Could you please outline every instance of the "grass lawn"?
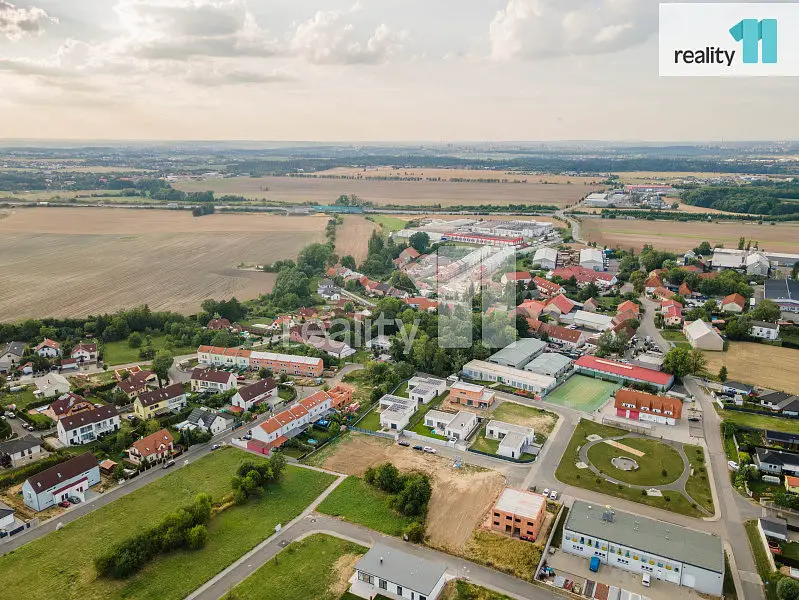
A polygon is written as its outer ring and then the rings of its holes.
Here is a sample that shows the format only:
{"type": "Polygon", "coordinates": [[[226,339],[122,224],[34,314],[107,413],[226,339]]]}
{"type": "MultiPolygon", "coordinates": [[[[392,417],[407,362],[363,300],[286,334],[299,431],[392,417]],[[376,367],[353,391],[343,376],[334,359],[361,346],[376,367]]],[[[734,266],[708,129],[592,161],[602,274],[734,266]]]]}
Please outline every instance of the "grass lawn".
{"type": "Polygon", "coordinates": [[[707,468],[704,459],[704,452],[700,446],[690,445],[684,444],[683,449],[686,454],[693,469],[693,474],[690,475],[686,483],[686,492],[701,506],[711,514],[714,512],[714,508],[712,494],[707,474],[707,468]]]}
{"type": "Polygon", "coordinates": [[[387,495],[365,483],[362,479],[355,476],[349,476],[321,503],[317,510],[322,513],[342,518],[348,521],[359,524],[391,536],[400,536],[413,520],[398,513],[389,507],[387,503],[387,495]]]}
{"type": "Polygon", "coordinates": [[[423,420],[414,425],[410,430],[417,434],[429,437],[435,439],[447,441],[445,440],[449,439],[445,437],[434,432],[434,430],[424,424],[423,420]]]}
{"type": "MultiPolygon", "coordinates": [[[[111,366],[115,365],[133,363],[141,361],[139,357],[139,348],[131,348],[126,340],[105,343],[103,351],[103,362],[111,366]]],[[[163,348],[166,342],[166,336],[152,336],[152,346],[157,351],[163,348]]],[[[172,351],[174,355],[182,355],[196,352],[196,347],[175,347],[172,351]]]]}
{"type": "Polygon", "coordinates": [[[367,549],[354,543],[323,534],[315,534],[302,540],[291,543],[274,558],[255,571],[233,590],[233,597],[237,600],[307,600],[312,598],[319,600],[338,600],[343,592],[348,586],[347,581],[354,571],[352,567],[360,556],[366,553],[367,549]]]}
{"type": "Polygon", "coordinates": [[[722,424],[721,429],[723,442],[726,456],[729,460],[738,461],[738,451],[736,450],[735,443],[733,438],[733,434],[726,434],[722,424]]]}
{"type": "Polygon", "coordinates": [[[691,505],[683,495],[676,492],[664,492],[662,497],[643,495],[640,490],[629,488],[623,485],[614,485],[595,475],[587,469],[577,469],[576,464],[579,460],[578,448],[585,444],[587,435],[595,434],[605,437],[614,437],[628,433],[622,430],[597,424],[591,421],[581,420],[577,426],[555,474],[557,479],[563,483],[621,498],[654,507],[663,509],[693,517],[701,517],[706,516],[691,505]]]}
{"type": "Polygon", "coordinates": [[[542,548],[532,543],[512,538],[496,533],[481,530],[477,530],[466,546],[464,556],[468,559],[505,572],[527,581],[533,581],[536,569],[541,557],[542,548]]]}
{"type": "Polygon", "coordinates": [[[355,427],[372,431],[379,431],[383,428],[380,423],[380,414],[375,406],[368,414],[355,425],[355,427]]]}
{"type": "Polygon", "coordinates": [[[683,462],[681,456],[674,448],[653,439],[632,438],[621,440],[622,444],[643,452],[645,456],[636,456],[632,453],[621,450],[605,443],[594,444],[588,452],[588,457],[591,463],[603,473],[617,480],[634,485],[645,486],[654,486],[667,484],[676,481],[683,472],[683,462]],[[635,460],[639,466],[638,470],[628,471],[618,469],[612,465],[611,460],[616,457],[625,457],[635,460]]]}
{"type": "Polygon", "coordinates": [[[768,560],[766,552],[759,533],[757,521],[752,520],[745,523],[745,528],[752,552],[755,560],[758,573],[763,580],[772,572],[771,566],[768,560]]]}
{"type": "Polygon", "coordinates": [[[687,339],[683,333],[679,330],[663,329],[660,333],[663,338],[668,341],[679,342],[686,342],[687,344],[687,339]]]}
{"type": "Polygon", "coordinates": [[[443,600],[511,600],[511,598],[488,589],[460,580],[454,580],[447,583],[443,591],[441,598],[443,600]]]}
{"type": "Polygon", "coordinates": [[[593,412],[603,405],[621,385],[582,375],[572,375],[566,382],[544,397],[544,401],[587,412],[593,412]]]}
{"type": "Polygon", "coordinates": [[[224,448],[119,499],[71,523],[0,558],[0,585],[8,597],[47,600],[56,597],[68,600],[113,600],[119,598],[134,598],[138,600],[180,600],[274,532],[276,523],[285,523],[295,517],[335,479],[331,475],[289,466],[282,482],[270,488],[260,500],[224,511],[210,523],[208,543],[202,550],[191,552],[182,551],[161,556],[138,574],[124,581],[96,579],[93,560],[115,544],[158,522],[166,514],[188,503],[200,492],[207,492],[217,500],[230,491],[230,479],[237,466],[246,460],[257,461],[257,457],[232,448],[224,448]]]}
{"type": "Polygon", "coordinates": [[[722,410],[720,415],[724,421],[728,421],[740,426],[751,428],[776,430],[787,433],[799,434],[799,419],[792,419],[763,415],[731,410],[722,410]]]}
{"type": "MultiPolygon", "coordinates": [[[[438,409],[446,396],[449,394],[445,392],[437,396],[426,405],[422,403],[416,412],[411,417],[407,429],[418,432],[416,427],[421,424],[422,429],[419,431],[423,431],[428,428],[424,427],[424,416],[431,410],[438,409]]],[[[407,397],[407,388],[405,388],[405,394],[407,397]]],[[[428,435],[427,433],[423,433],[423,435],[428,435]]],[[[401,386],[398,391],[402,390],[401,386]]]]}
{"type": "Polygon", "coordinates": [[[497,420],[518,425],[532,427],[536,433],[544,436],[545,438],[549,436],[557,423],[558,417],[555,413],[548,411],[512,402],[505,401],[501,403],[491,415],[491,419],[497,420]]]}
{"type": "Polygon", "coordinates": [[[481,427],[478,434],[470,448],[482,452],[493,454],[497,453],[500,440],[491,439],[486,436],[486,431],[485,427],[481,427]]]}
{"type": "Polygon", "coordinates": [[[401,219],[396,217],[385,215],[373,215],[369,215],[369,219],[381,226],[381,231],[386,234],[404,229],[408,222],[407,220],[401,219]]]}
{"type": "Polygon", "coordinates": [[[23,411],[27,410],[29,406],[38,402],[44,402],[44,400],[40,400],[35,397],[33,393],[34,387],[27,387],[19,392],[0,394],[0,406],[4,406],[15,403],[17,411],[23,411]]]}

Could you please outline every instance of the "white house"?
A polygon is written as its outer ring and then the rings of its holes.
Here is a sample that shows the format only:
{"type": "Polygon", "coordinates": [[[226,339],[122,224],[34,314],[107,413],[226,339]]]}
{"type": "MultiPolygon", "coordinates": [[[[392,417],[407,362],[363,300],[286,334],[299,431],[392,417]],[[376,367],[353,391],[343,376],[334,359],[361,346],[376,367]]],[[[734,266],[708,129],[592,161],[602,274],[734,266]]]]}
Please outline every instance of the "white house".
{"type": "Polygon", "coordinates": [[[89,410],[84,410],[58,420],[57,427],[58,438],[61,443],[67,446],[86,444],[94,441],[103,435],[117,431],[120,427],[120,418],[115,405],[107,405],[89,410]]]}
{"type": "Polygon", "coordinates": [[[400,431],[407,426],[411,416],[416,412],[418,404],[415,400],[400,397],[389,394],[385,394],[379,401],[379,406],[382,412],[380,414],[380,425],[387,430],[400,431]]]}
{"type": "Polygon", "coordinates": [[[35,511],[39,512],[71,497],[85,498],[85,492],[91,487],[100,482],[100,469],[96,458],[90,453],[86,453],[49,468],[27,479],[22,486],[22,494],[25,505],[35,511]]]}
{"type": "Polygon", "coordinates": [[[438,395],[443,394],[446,390],[446,381],[435,377],[427,377],[415,376],[409,380],[407,388],[410,397],[420,402],[427,404],[438,395]]]}
{"type": "Polygon", "coordinates": [[[596,271],[604,271],[604,253],[599,248],[585,248],[580,251],[580,266],[589,269],[596,271]]]}
{"type": "Polygon", "coordinates": [[[34,350],[38,355],[47,358],[54,358],[61,355],[61,351],[60,344],[57,342],[46,337],[42,342],[35,347],[34,350]]]}
{"type": "Polygon", "coordinates": [[[538,264],[542,269],[553,270],[557,267],[557,258],[558,256],[556,248],[546,247],[536,249],[533,260],[534,265],[538,264]]]}
{"type": "Polygon", "coordinates": [[[328,337],[312,336],[307,340],[307,344],[326,353],[331,356],[338,359],[342,359],[356,353],[356,350],[343,342],[334,340],[328,337]]]}
{"type": "Polygon", "coordinates": [[[486,427],[486,437],[490,439],[500,440],[500,444],[498,448],[497,454],[514,459],[518,459],[524,452],[525,448],[535,442],[535,434],[533,428],[521,426],[500,421],[495,420],[491,420],[486,427]]]}
{"type": "Polygon", "coordinates": [[[210,368],[205,369],[201,368],[196,368],[192,371],[191,378],[191,390],[194,392],[202,392],[217,393],[226,391],[236,387],[236,376],[232,373],[225,371],[220,371],[210,368]]]}
{"type": "Polygon", "coordinates": [[[770,323],[762,321],[752,321],[749,333],[752,337],[768,340],[776,340],[779,336],[779,325],[774,323],[770,323]]]}
{"type": "Polygon", "coordinates": [[[413,554],[411,554],[377,543],[355,564],[355,573],[351,579],[350,593],[368,600],[379,595],[394,599],[421,600],[438,600],[446,582],[446,567],[441,563],[413,554]]]}
{"type": "Polygon", "coordinates": [[[97,345],[94,343],[80,343],[72,349],[71,358],[76,360],[79,363],[86,363],[97,362],[98,354],[97,345]]]}
{"type": "Polygon", "coordinates": [[[465,441],[477,427],[478,423],[477,415],[469,411],[459,411],[449,423],[445,426],[444,433],[449,440],[455,439],[456,440],[465,441]]]}
{"type": "Polygon", "coordinates": [[[31,435],[26,435],[25,437],[13,439],[5,442],[0,442],[0,456],[7,455],[10,457],[13,466],[18,466],[26,462],[31,462],[39,458],[41,454],[41,440],[31,435]]]}
{"type": "Polygon", "coordinates": [[[245,411],[249,411],[253,407],[278,396],[278,384],[274,379],[266,378],[245,387],[239,389],[233,397],[231,401],[232,405],[245,411]]]}
{"type": "Polygon", "coordinates": [[[44,398],[57,397],[69,392],[70,388],[69,381],[63,376],[56,373],[50,373],[34,380],[37,386],[39,394],[44,398]]]}
{"type": "Polygon", "coordinates": [[[215,435],[228,429],[232,424],[232,417],[223,413],[214,412],[204,407],[193,409],[185,421],[175,426],[179,430],[187,429],[191,430],[198,429],[215,435]]]}

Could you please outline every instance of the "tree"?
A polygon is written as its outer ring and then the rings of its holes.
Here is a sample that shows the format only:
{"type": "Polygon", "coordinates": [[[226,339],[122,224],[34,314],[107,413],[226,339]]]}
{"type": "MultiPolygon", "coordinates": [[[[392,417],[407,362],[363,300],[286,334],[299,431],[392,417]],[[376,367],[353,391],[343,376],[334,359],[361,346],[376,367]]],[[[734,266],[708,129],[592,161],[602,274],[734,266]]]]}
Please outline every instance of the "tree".
{"type": "Polygon", "coordinates": [[[395,507],[401,514],[412,517],[424,515],[427,510],[427,506],[432,493],[432,489],[428,478],[425,474],[415,473],[406,477],[404,485],[402,489],[395,497],[393,503],[395,507]]]}
{"type": "Polygon", "coordinates": [[[682,377],[691,374],[691,362],[690,349],[683,347],[675,347],[668,352],[664,357],[663,367],[665,371],[678,377],[682,377]]]}
{"type": "Polygon", "coordinates": [[[691,349],[689,352],[689,373],[693,375],[702,375],[706,373],[707,359],[704,353],[698,349],[691,349]]]}
{"type": "Polygon", "coordinates": [[[718,373],[718,378],[722,383],[727,381],[728,376],[728,372],[726,366],[722,365],[718,373]]]}
{"type": "Polygon", "coordinates": [[[748,314],[753,320],[764,321],[773,323],[778,321],[781,315],[781,311],[778,305],[771,300],[765,299],[758,303],[756,307],[748,314]]]}
{"type": "Polygon", "coordinates": [[[152,367],[159,380],[159,384],[163,386],[163,381],[169,381],[169,371],[173,365],[174,359],[172,354],[166,350],[159,350],[154,357],[152,367]]]}
{"type": "Polygon", "coordinates": [[[698,247],[693,250],[695,254],[705,256],[712,254],[712,249],[709,242],[703,240],[698,247]]]}
{"type": "Polygon", "coordinates": [[[410,542],[415,543],[421,543],[424,541],[425,533],[425,529],[423,524],[415,521],[408,526],[405,531],[405,534],[410,542]]]}
{"type": "Polygon", "coordinates": [[[738,244],[738,250],[744,250],[745,244],[746,244],[746,240],[745,237],[741,236],[739,239],[738,244]]]}
{"type": "Polygon", "coordinates": [[[777,584],[777,595],[780,600],[799,600],[799,581],[796,580],[790,577],[783,577],[777,584]]]}
{"type": "Polygon", "coordinates": [[[356,261],[352,255],[345,255],[340,261],[342,266],[353,271],[357,269],[356,261]]]}
{"type": "Polygon", "coordinates": [[[130,348],[140,348],[142,344],[142,338],[141,334],[137,332],[134,332],[129,335],[128,340],[128,344],[130,348]]]}
{"type": "Polygon", "coordinates": [[[799,261],[798,261],[794,263],[794,264],[791,271],[791,278],[795,280],[799,279],[799,261]]]}
{"type": "Polygon", "coordinates": [[[272,368],[262,367],[259,370],[258,374],[260,379],[263,379],[267,378],[272,377],[273,373],[272,368]]]}
{"type": "Polygon", "coordinates": [[[344,303],[343,309],[345,313],[351,313],[355,311],[355,306],[353,302],[352,301],[348,301],[344,303]]]}
{"type": "Polygon", "coordinates": [[[429,248],[430,239],[429,235],[425,232],[417,232],[410,236],[409,241],[410,246],[417,250],[421,255],[427,252],[429,248]]]}

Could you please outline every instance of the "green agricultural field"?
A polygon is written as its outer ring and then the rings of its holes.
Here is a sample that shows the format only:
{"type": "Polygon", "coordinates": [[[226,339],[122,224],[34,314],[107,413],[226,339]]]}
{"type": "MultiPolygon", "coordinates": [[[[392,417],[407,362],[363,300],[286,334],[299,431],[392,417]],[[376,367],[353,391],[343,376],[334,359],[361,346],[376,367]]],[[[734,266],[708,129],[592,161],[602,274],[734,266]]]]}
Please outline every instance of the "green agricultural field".
{"type": "MultiPolygon", "coordinates": [[[[140,362],[139,354],[140,348],[131,348],[126,340],[105,343],[103,349],[103,361],[110,366],[140,362]]],[[[163,348],[166,343],[166,336],[151,336],[152,347],[157,351],[163,348]]],[[[172,349],[173,354],[177,356],[196,352],[196,347],[176,347],[172,349]]]]}
{"type": "Polygon", "coordinates": [[[400,536],[414,520],[401,515],[389,507],[387,503],[387,495],[365,483],[362,479],[355,476],[349,476],[318,506],[318,512],[342,518],[348,521],[359,524],[391,536],[400,536]]]}
{"type": "Polygon", "coordinates": [[[232,595],[237,600],[309,600],[338,600],[343,592],[348,586],[347,581],[352,574],[354,564],[360,556],[366,553],[367,549],[351,542],[323,534],[316,534],[299,541],[294,542],[281,551],[276,558],[271,560],[257,570],[234,589],[232,595]]]}
{"type": "Polygon", "coordinates": [[[558,387],[552,392],[544,397],[544,402],[553,403],[589,413],[599,409],[613,394],[621,385],[578,374],[571,376],[567,381],[558,387]]]}
{"type": "Polygon", "coordinates": [[[49,600],[55,597],[66,600],[114,600],[123,598],[141,600],[180,600],[273,533],[276,524],[289,522],[306,507],[334,480],[333,476],[315,471],[289,466],[282,481],[268,489],[260,500],[226,510],[210,522],[208,544],[200,551],[181,551],[160,557],[138,574],[124,581],[97,579],[92,561],[115,544],[158,522],[168,513],[188,503],[200,492],[206,492],[217,500],[230,491],[230,478],[240,463],[259,459],[234,448],[224,448],[90,513],[75,521],[0,558],[0,585],[6,597],[33,600],[49,600]]]}
{"type": "Polygon", "coordinates": [[[592,464],[605,474],[617,480],[634,485],[645,486],[664,485],[676,481],[682,474],[684,467],[680,454],[673,448],[656,440],[636,438],[627,438],[619,441],[623,444],[643,452],[644,456],[637,456],[633,453],[622,450],[605,443],[598,443],[591,447],[588,453],[588,458],[592,464]],[[639,466],[638,470],[628,471],[620,470],[613,466],[611,462],[614,457],[625,457],[635,460],[639,466]]]}
{"type": "Polygon", "coordinates": [[[370,215],[368,219],[380,225],[382,233],[388,234],[404,229],[409,221],[388,215],[370,215]]]}

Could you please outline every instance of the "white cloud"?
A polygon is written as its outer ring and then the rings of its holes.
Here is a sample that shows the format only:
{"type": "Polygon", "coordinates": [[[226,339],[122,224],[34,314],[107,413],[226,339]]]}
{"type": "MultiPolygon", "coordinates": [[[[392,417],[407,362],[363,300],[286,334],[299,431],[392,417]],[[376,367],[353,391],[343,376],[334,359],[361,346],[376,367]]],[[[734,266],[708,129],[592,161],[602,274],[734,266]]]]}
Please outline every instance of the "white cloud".
{"type": "Polygon", "coordinates": [[[500,60],[516,58],[535,58],[565,55],[586,55],[613,52],[642,43],[656,31],[658,3],[654,0],[508,0],[506,7],[498,11],[490,25],[489,33],[493,58],[500,60]]]}
{"type": "Polygon", "coordinates": [[[40,34],[45,25],[50,22],[57,23],[58,21],[49,15],[45,10],[35,7],[27,8],[19,7],[4,0],[0,0],[0,35],[4,35],[11,40],[17,40],[27,34],[40,34]]]}
{"type": "Polygon", "coordinates": [[[407,37],[407,31],[394,31],[384,24],[379,25],[371,36],[365,41],[358,40],[354,27],[350,24],[342,24],[340,13],[331,11],[319,11],[312,19],[297,26],[289,42],[290,51],[304,57],[309,61],[316,64],[378,64],[384,62],[392,55],[399,51],[407,37]]]}

